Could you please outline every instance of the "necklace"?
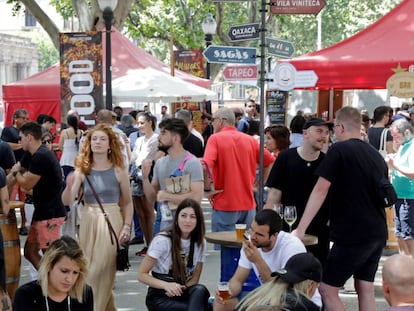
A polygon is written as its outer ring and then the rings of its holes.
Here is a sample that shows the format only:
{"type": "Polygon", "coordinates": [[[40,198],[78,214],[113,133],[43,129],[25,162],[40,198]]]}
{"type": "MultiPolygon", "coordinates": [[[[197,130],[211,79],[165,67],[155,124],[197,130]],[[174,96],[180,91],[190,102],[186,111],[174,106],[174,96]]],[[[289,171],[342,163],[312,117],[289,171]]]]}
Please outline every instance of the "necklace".
{"type": "MultiPolygon", "coordinates": [[[[71,303],[70,300],[70,296],[67,296],[68,306],[68,311],[71,311],[71,306],[70,308],[71,303]]],[[[47,311],[51,311],[49,309],[49,305],[47,297],[43,297],[45,298],[46,308],[47,311]]]]}

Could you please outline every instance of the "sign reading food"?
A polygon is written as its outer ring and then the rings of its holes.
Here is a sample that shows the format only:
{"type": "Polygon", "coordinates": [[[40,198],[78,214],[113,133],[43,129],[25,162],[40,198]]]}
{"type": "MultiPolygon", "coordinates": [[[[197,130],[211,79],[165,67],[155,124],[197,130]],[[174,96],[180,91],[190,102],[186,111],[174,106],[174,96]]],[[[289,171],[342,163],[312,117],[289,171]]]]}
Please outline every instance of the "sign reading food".
{"type": "Polygon", "coordinates": [[[70,109],[76,109],[81,119],[89,126],[95,125],[95,120],[91,115],[96,110],[103,109],[102,78],[102,39],[101,32],[89,32],[85,33],[60,33],[60,69],[61,91],[61,101],[62,113],[64,114],[70,109]]]}

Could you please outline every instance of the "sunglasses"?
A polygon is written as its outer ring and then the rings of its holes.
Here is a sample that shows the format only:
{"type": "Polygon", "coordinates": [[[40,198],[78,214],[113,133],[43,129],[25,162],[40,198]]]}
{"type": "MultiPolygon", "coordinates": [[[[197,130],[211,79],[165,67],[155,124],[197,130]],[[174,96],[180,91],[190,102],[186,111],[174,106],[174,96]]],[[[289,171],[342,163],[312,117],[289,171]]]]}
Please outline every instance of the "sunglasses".
{"type": "Polygon", "coordinates": [[[43,139],[42,144],[51,144],[52,142],[52,140],[44,140],[43,139]]]}

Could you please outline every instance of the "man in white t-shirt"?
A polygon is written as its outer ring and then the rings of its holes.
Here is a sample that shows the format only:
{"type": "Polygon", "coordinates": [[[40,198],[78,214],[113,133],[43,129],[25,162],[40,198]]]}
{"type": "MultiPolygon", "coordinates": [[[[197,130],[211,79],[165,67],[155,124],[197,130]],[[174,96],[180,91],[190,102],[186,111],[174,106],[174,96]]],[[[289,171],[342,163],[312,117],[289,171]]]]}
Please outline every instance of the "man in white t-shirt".
{"type": "Polygon", "coordinates": [[[242,294],[242,288],[252,269],[261,283],[272,281],[271,272],[283,268],[290,257],[296,254],[306,252],[306,248],[298,238],[281,230],[282,226],[282,221],[279,215],[274,211],[267,208],[256,214],[255,218],[251,225],[250,234],[250,240],[244,242],[241,251],[237,269],[229,282],[229,290],[231,299],[224,303],[220,297],[216,295],[214,306],[214,311],[227,310],[234,310],[238,302],[239,295],[242,294]]]}

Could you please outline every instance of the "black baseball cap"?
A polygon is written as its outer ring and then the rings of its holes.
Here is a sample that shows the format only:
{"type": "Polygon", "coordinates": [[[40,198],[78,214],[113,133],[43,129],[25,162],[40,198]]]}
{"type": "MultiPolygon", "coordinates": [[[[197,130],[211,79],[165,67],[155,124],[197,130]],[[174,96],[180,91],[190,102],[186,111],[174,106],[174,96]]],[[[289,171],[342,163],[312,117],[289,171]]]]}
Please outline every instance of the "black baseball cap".
{"type": "Polygon", "coordinates": [[[276,271],[271,274],[272,277],[279,277],[286,282],[290,284],[295,284],[307,280],[312,280],[319,283],[321,281],[322,273],[322,267],[320,262],[315,256],[310,253],[300,253],[292,256],[286,263],[285,267],[276,271]]]}
{"type": "Polygon", "coordinates": [[[332,122],[328,122],[320,118],[312,118],[308,120],[304,123],[303,129],[307,129],[311,127],[312,126],[328,126],[329,129],[331,129],[333,128],[333,124],[332,122]]]}

